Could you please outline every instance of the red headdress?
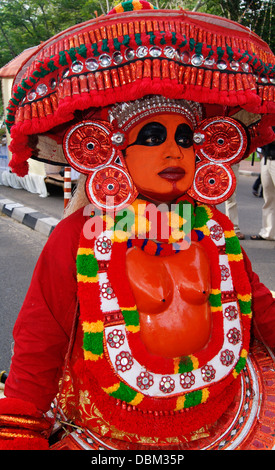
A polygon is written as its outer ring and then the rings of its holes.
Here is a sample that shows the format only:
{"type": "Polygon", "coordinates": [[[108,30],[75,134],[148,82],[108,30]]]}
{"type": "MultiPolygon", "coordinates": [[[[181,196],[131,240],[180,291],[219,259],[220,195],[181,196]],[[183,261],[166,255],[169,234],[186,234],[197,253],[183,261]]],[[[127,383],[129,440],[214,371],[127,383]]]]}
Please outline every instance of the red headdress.
{"type": "MultiPolygon", "coordinates": [[[[110,139],[116,130],[109,120],[108,109],[118,103],[133,101],[151,95],[159,95],[170,100],[186,100],[202,104],[203,119],[196,129],[195,142],[200,160],[197,177],[200,182],[193,190],[193,196],[205,202],[210,194],[201,194],[206,179],[210,181],[209,164],[213,165],[211,175],[220,170],[220,180],[230,179],[230,165],[245,157],[256,148],[274,140],[272,127],[275,123],[275,58],[267,44],[247,28],[229,20],[204,13],[155,9],[149,2],[132,0],[118,5],[108,14],[72,27],[43,43],[22,67],[15,79],[6,122],[11,134],[11,149],[13,156],[10,165],[13,171],[22,176],[28,172],[27,160],[31,157],[66,164],[62,144],[63,135],[69,124],[80,123],[89,114],[93,121],[103,120],[109,124],[104,138],[110,139]],[[217,168],[218,163],[225,167],[217,168]]],[[[216,203],[232,194],[233,185],[222,197],[214,195],[209,202],[216,203]]],[[[86,172],[94,171],[91,166],[86,172]]]]}

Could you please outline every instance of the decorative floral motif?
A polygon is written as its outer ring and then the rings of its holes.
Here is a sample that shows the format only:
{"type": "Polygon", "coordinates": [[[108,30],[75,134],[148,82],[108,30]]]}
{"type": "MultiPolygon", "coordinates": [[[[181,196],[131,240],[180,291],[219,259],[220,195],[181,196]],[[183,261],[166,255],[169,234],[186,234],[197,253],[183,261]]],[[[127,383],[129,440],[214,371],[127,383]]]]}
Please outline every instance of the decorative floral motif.
{"type": "Polygon", "coordinates": [[[186,372],[180,375],[180,383],[181,385],[184,389],[189,388],[193,385],[194,385],[195,381],[195,377],[193,373],[191,372],[186,372]]]}
{"type": "Polygon", "coordinates": [[[64,149],[65,155],[69,162],[77,171],[85,173],[89,172],[102,165],[107,164],[112,154],[112,147],[109,136],[110,132],[110,126],[104,126],[97,122],[87,121],[83,121],[70,127],[66,133],[64,139],[64,149]]]}
{"type": "MultiPolygon", "coordinates": [[[[224,340],[220,347],[216,348],[213,343],[207,351],[208,355],[205,361],[205,353],[188,356],[188,362],[180,362],[167,358],[162,375],[153,371],[151,358],[146,357],[146,362],[141,364],[135,356],[135,352],[140,340],[138,311],[133,298],[127,295],[130,290],[125,271],[117,257],[122,247],[126,250],[130,246],[140,246],[125,240],[123,245],[117,241],[112,242],[112,253],[110,265],[116,268],[116,276],[111,274],[112,270],[105,275],[98,265],[88,286],[86,282],[78,281],[81,287],[90,287],[89,292],[93,293],[96,282],[99,288],[110,280],[116,294],[117,304],[115,312],[122,316],[113,320],[109,317],[113,310],[107,315],[96,308],[93,315],[93,325],[97,330],[104,320],[106,340],[99,343],[89,341],[92,334],[97,341],[100,335],[90,332],[84,345],[85,358],[90,356],[102,367],[95,368],[99,383],[102,379],[100,370],[104,370],[104,390],[111,396],[118,379],[121,386],[115,390],[116,398],[126,406],[134,404],[138,407],[142,401],[144,409],[148,410],[150,402],[157,398],[169,398],[169,409],[176,411],[203,403],[216,392],[225,378],[225,382],[235,379],[245,365],[245,360],[248,349],[250,316],[246,313],[250,312],[251,296],[250,286],[243,275],[244,266],[242,259],[236,256],[241,271],[230,270],[230,259],[226,260],[226,255],[230,254],[232,260],[241,250],[236,236],[233,243],[228,243],[226,253],[220,255],[217,245],[216,253],[222,260],[221,264],[228,270],[230,280],[232,275],[232,287],[227,282],[220,285],[218,278],[209,300],[210,306],[223,322],[218,341],[224,340]],[[234,276],[242,277],[242,303],[237,304],[239,289],[234,276]],[[229,342],[238,339],[233,326],[241,333],[242,349],[229,342]],[[228,325],[225,314],[220,318],[223,305],[227,315],[233,319],[237,311],[235,323],[228,325]],[[123,345],[117,347],[118,339],[115,334],[121,337],[121,333],[125,336],[123,345]],[[205,401],[205,394],[193,393],[205,388],[209,391],[205,401]],[[245,326],[243,337],[240,322],[243,318],[245,326]],[[188,399],[182,400],[183,393],[188,399]],[[117,264],[111,264],[115,258],[117,264]],[[96,343],[97,349],[93,348],[96,343]],[[235,363],[239,366],[234,368],[235,363]],[[240,356],[243,360],[239,361],[240,356]]],[[[209,243],[215,246],[215,240],[210,240],[210,227],[218,225],[222,228],[225,242],[229,236],[232,242],[232,225],[211,207],[202,205],[197,205],[194,229],[195,234],[205,233],[200,242],[207,248],[209,243]]],[[[82,244],[87,248],[87,239],[81,241],[78,257],[78,272],[83,275],[84,271],[81,264],[82,244]]],[[[91,246],[95,248],[93,257],[100,262],[100,253],[96,248],[96,240],[91,240],[91,246]]],[[[106,235],[112,239],[108,232],[103,232],[100,236],[106,235]]],[[[85,318],[91,318],[89,309],[85,318]]],[[[165,253],[171,254],[167,245],[165,253]]],[[[159,253],[150,248],[157,257],[159,253]]],[[[100,305],[108,304],[108,299],[100,305]]]]}
{"type": "Polygon", "coordinates": [[[230,366],[233,362],[235,357],[233,352],[227,349],[223,351],[222,350],[220,357],[220,359],[223,365],[228,366],[230,366]]]}
{"type": "Polygon", "coordinates": [[[147,390],[152,386],[154,382],[153,377],[150,373],[146,372],[141,372],[141,373],[137,378],[137,386],[142,390],[147,390]]]}
{"type": "Polygon", "coordinates": [[[96,241],[96,246],[98,251],[102,253],[102,254],[109,253],[111,249],[111,245],[112,243],[110,239],[105,236],[101,237],[99,237],[96,241]]]}
{"type": "Polygon", "coordinates": [[[229,306],[225,308],[225,312],[224,313],[226,318],[230,321],[235,320],[237,318],[238,314],[238,312],[237,308],[233,305],[229,305],[229,306]]]}
{"type": "MultiPolygon", "coordinates": [[[[232,175],[232,171],[230,167],[219,163],[208,162],[204,159],[196,165],[196,171],[192,187],[188,190],[188,194],[195,199],[199,201],[216,205],[221,203],[228,199],[234,190],[235,184],[232,175]]],[[[199,134],[201,133],[196,133],[196,139],[200,139],[199,134]]]]}
{"type": "Polygon", "coordinates": [[[160,382],[159,389],[164,393],[170,393],[174,390],[175,386],[175,381],[169,376],[163,376],[160,382]]]}
{"type": "Polygon", "coordinates": [[[227,337],[229,341],[231,344],[235,345],[240,342],[241,337],[241,333],[237,328],[233,328],[232,330],[231,328],[227,334],[227,337]]]}
{"type": "Polygon", "coordinates": [[[109,300],[115,297],[115,294],[112,287],[111,286],[110,282],[106,283],[103,283],[101,288],[101,292],[103,297],[109,300]]]}
{"type": "Polygon", "coordinates": [[[113,348],[118,348],[124,344],[125,337],[122,332],[121,330],[114,329],[113,331],[108,334],[107,341],[110,347],[113,348]]]}
{"type": "Polygon", "coordinates": [[[213,225],[210,229],[210,234],[211,238],[217,241],[218,241],[222,238],[223,232],[223,231],[220,225],[216,224],[217,225],[213,225]]]}
{"type": "Polygon", "coordinates": [[[127,370],[130,370],[133,365],[133,359],[129,352],[125,351],[122,352],[116,356],[116,360],[115,363],[117,370],[124,372],[127,370]]]}
{"type": "Polygon", "coordinates": [[[201,371],[203,380],[206,382],[211,382],[215,377],[216,371],[212,365],[205,365],[202,369],[201,371]]]}
{"type": "Polygon", "coordinates": [[[226,281],[230,276],[230,274],[229,270],[225,265],[221,265],[220,267],[221,271],[221,279],[222,281],[226,281]]]}

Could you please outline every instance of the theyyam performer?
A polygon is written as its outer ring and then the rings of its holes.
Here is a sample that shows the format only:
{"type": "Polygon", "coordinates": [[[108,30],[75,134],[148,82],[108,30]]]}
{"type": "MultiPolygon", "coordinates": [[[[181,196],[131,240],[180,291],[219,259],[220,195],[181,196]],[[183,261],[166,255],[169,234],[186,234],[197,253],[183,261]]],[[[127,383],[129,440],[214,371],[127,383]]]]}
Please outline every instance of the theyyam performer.
{"type": "Polygon", "coordinates": [[[28,292],[14,328],[14,352],[0,407],[0,449],[272,449],[275,443],[275,381],[274,364],[275,332],[275,303],[269,290],[262,284],[241,247],[228,218],[215,207],[233,194],[235,179],[231,166],[247,156],[255,149],[274,140],[275,110],[275,58],[267,44],[247,28],[224,18],[180,10],[158,10],[145,0],[120,3],[108,14],[70,28],[42,44],[16,76],[7,121],[11,136],[11,169],[21,177],[28,172],[28,158],[72,166],[81,174],[78,186],[64,217],[51,234],[38,260],[28,292]]]}

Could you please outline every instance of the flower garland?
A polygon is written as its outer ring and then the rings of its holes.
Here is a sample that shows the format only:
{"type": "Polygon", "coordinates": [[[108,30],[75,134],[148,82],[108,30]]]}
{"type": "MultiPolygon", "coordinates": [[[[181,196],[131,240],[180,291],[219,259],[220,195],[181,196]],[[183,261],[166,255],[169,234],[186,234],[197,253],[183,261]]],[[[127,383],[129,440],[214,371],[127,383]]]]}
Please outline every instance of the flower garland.
{"type": "MultiPolygon", "coordinates": [[[[95,239],[89,241],[82,233],[77,258],[78,286],[80,305],[80,315],[84,337],[83,344],[85,362],[91,369],[101,387],[108,395],[141,409],[170,410],[177,411],[203,403],[216,396],[237,377],[245,365],[249,347],[251,312],[251,289],[245,271],[239,242],[232,228],[231,222],[217,210],[204,205],[197,205],[192,215],[191,240],[200,242],[205,249],[210,259],[212,276],[212,288],[209,299],[213,321],[212,335],[207,347],[195,354],[184,358],[166,359],[151,355],[146,351],[140,339],[139,316],[126,273],[126,252],[129,246],[137,245],[153,255],[163,255],[172,254],[176,236],[169,239],[170,243],[162,244],[145,239],[130,238],[130,231],[116,230],[122,217],[120,213],[116,216],[115,222],[105,215],[103,233],[95,239]]],[[[145,232],[148,232],[148,220],[137,213],[137,206],[142,202],[137,200],[133,207],[128,209],[133,212],[133,222],[137,222],[137,217],[141,217],[145,232]]],[[[188,239],[189,235],[182,230],[178,237],[188,239]]],[[[170,228],[173,233],[173,217],[170,213],[170,228]]]]}

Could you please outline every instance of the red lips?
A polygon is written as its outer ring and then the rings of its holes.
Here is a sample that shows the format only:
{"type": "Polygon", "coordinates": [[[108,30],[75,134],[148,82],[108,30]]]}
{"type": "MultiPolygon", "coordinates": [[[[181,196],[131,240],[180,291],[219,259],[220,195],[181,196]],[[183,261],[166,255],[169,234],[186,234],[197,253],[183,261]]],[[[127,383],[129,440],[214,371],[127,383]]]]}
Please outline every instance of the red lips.
{"type": "Polygon", "coordinates": [[[169,167],[158,173],[159,176],[165,179],[176,181],[182,178],[185,174],[185,170],[180,167],[169,167]]]}

